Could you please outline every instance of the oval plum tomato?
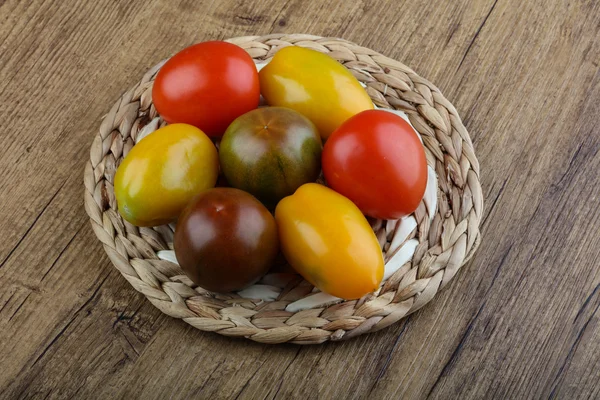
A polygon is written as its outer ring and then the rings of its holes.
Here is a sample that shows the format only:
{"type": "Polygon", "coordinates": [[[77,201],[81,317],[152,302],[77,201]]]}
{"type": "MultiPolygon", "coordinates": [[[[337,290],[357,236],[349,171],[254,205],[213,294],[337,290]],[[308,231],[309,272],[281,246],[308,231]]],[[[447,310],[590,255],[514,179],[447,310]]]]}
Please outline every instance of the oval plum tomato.
{"type": "Polygon", "coordinates": [[[169,123],[187,123],[197,127],[210,136],[221,137],[228,126],[234,119],[258,106],[260,95],[258,72],[252,59],[242,48],[230,43],[219,41],[209,41],[190,46],[170,58],[157,74],[152,91],[153,102],[159,114],[169,123]]]}
{"type": "Polygon", "coordinates": [[[276,208],[275,215],[282,252],[290,265],[308,281],[326,293],[345,299],[356,299],[378,288],[384,273],[384,261],[378,240],[368,222],[356,205],[348,199],[329,188],[315,183],[307,183],[299,188],[294,194],[281,200],[276,208]]]}
{"type": "Polygon", "coordinates": [[[398,219],[415,211],[424,195],[427,182],[427,164],[423,146],[414,130],[407,122],[397,115],[382,110],[368,110],[360,113],[343,123],[332,135],[324,146],[322,162],[324,175],[329,186],[355,203],[363,213],[374,218],[387,219],[398,219]]]}
{"type": "Polygon", "coordinates": [[[185,124],[172,124],[159,129],[144,138],[132,148],[117,169],[114,179],[114,189],[119,212],[125,220],[136,226],[156,226],[170,222],[177,218],[188,203],[201,192],[213,187],[217,179],[219,164],[217,150],[209,138],[198,128],[185,124]]]}
{"type": "Polygon", "coordinates": [[[327,140],[333,131],[349,118],[364,110],[373,109],[373,104],[366,91],[348,69],[331,57],[315,50],[294,46],[289,46],[278,51],[273,58],[259,73],[262,94],[269,105],[290,108],[301,113],[314,123],[317,127],[323,140],[327,140]]]}

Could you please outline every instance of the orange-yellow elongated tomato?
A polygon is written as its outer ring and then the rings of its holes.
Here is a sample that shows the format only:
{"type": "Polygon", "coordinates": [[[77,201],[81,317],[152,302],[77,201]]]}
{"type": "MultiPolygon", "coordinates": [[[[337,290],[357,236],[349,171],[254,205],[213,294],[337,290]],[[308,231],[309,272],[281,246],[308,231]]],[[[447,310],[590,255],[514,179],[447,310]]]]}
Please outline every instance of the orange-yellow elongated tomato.
{"type": "Polygon", "coordinates": [[[176,219],[192,198],[204,190],[214,187],[217,179],[219,166],[217,150],[209,138],[198,128],[185,124],[172,124],[164,127],[150,134],[133,147],[118,168],[115,175],[114,188],[120,214],[127,221],[138,226],[154,226],[168,223],[176,219]]]}
{"type": "Polygon", "coordinates": [[[345,299],[356,299],[377,289],[383,277],[384,269],[384,261],[378,241],[366,218],[350,200],[326,187],[315,183],[307,183],[299,188],[294,194],[281,200],[276,208],[275,217],[278,227],[281,250],[292,267],[308,281],[324,292],[345,299]]]}
{"type": "Polygon", "coordinates": [[[334,59],[323,53],[314,50],[293,46],[280,49],[272,59],[259,73],[261,93],[269,105],[291,108],[305,116],[317,126],[321,136],[325,140],[330,136],[332,132],[348,119],[362,111],[374,108],[372,101],[366,91],[348,69],[334,59]]]}

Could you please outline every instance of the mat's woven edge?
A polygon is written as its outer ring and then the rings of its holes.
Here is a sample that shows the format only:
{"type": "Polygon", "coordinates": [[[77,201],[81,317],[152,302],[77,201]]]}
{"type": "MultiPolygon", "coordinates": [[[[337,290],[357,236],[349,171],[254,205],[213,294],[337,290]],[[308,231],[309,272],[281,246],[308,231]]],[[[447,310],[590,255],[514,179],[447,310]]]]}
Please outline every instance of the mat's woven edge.
{"type": "Polygon", "coordinates": [[[112,183],[118,161],[132,147],[137,136],[158,127],[161,122],[151,102],[151,82],[163,62],[149,70],[137,85],[124,94],[105,117],[90,150],[90,159],[84,172],[85,206],[93,229],[114,265],[130,283],[164,313],[183,320],[202,330],[269,343],[289,342],[307,344],[344,339],[384,328],[424,306],[443,287],[452,279],[458,270],[473,254],[479,243],[479,225],[483,210],[483,197],[479,180],[479,165],[469,136],[457,112],[436,87],[399,62],[368,49],[344,40],[303,35],[275,35],[255,36],[230,39],[258,60],[270,59],[281,46],[297,45],[325,52],[345,64],[358,79],[367,84],[367,91],[377,106],[401,109],[409,115],[410,121],[423,137],[429,165],[435,166],[439,188],[437,210],[431,222],[423,206],[415,214],[418,226],[414,235],[420,240],[413,260],[403,266],[390,278],[379,292],[354,301],[343,302],[332,306],[292,313],[284,310],[286,304],[309,294],[311,288],[298,279],[287,282],[278,301],[266,303],[239,298],[232,294],[208,296],[202,289],[190,287],[191,283],[173,263],[157,259],[156,251],[166,249],[172,231],[163,228],[137,228],[123,221],[117,213],[112,183]]]}

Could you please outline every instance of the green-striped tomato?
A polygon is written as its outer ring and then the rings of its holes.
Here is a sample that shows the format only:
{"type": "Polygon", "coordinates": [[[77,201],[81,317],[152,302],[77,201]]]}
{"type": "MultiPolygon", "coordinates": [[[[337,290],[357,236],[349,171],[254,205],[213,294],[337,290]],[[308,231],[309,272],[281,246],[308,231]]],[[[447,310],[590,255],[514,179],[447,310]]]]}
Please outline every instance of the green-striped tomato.
{"type": "Polygon", "coordinates": [[[269,207],[274,207],[280,199],[294,193],[297,188],[306,183],[315,181],[320,174],[322,145],[320,135],[314,124],[304,116],[290,109],[278,107],[266,107],[251,111],[238,118],[229,126],[222,139],[219,154],[222,171],[231,186],[251,193],[269,207]]]}

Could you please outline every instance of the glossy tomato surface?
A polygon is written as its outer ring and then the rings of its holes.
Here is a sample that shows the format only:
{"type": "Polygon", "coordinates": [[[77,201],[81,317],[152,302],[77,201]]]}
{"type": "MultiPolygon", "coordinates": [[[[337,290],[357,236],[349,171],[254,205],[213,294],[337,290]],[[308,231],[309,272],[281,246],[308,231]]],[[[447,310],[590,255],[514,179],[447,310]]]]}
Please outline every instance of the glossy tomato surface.
{"type": "Polygon", "coordinates": [[[313,182],[318,178],[321,168],[322,143],[318,131],[312,122],[294,110],[278,107],[264,107],[249,112],[236,119],[228,128],[220,144],[219,158],[222,170],[230,185],[253,194],[267,206],[274,207],[281,198],[291,194],[304,183],[313,182]]]}
{"type": "Polygon", "coordinates": [[[427,164],[423,146],[413,128],[402,118],[392,113],[379,110],[370,110],[358,114],[341,125],[332,135],[324,146],[322,163],[324,174],[329,186],[354,202],[365,214],[375,218],[386,219],[398,219],[415,211],[424,195],[427,182],[427,164]]]}
{"type": "Polygon", "coordinates": [[[260,80],[261,92],[269,105],[292,108],[310,119],[318,128],[322,138],[326,140],[334,130],[349,118],[364,110],[373,109],[373,104],[366,91],[348,69],[331,57],[318,51],[295,46],[290,46],[279,50],[270,62],[260,72],[260,80]]]}
{"type": "Polygon", "coordinates": [[[291,266],[307,280],[321,290],[334,296],[346,299],[356,299],[377,289],[382,279],[384,271],[384,262],[381,250],[374,232],[363,214],[349,199],[322,185],[314,183],[309,183],[302,186],[292,195],[285,198],[278,204],[275,212],[282,252],[291,266]]]}
{"type": "Polygon", "coordinates": [[[198,285],[208,290],[216,292],[227,292],[240,290],[258,280],[274,264],[279,248],[277,229],[274,218],[258,200],[246,192],[233,188],[213,188],[202,193],[188,205],[178,220],[174,240],[174,248],[177,259],[184,272],[198,285]]]}
{"type": "Polygon", "coordinates": [[[258,106],[260,95],[260,88],[257,71],[253,60],[242,48],[226,42],[218,41],[211,41],[197,44],[186,48],[169,59],[157,74],[152,91],[153,102],[159,114],[169,123],[186,123],[196,126],[212,137],[219,137],[224,133],[227,127],[234,119],[258,106]]]}
{"type": "Polygon", "coordinates": [[[199,193],[214,186],[217,178],[219,168],[217,151],[211,140],[198,128],[185,124],[172,124],[159,129],[145,137],[131,149],[116,171],[114,182],[114,189],[119,212],[128,222],[138,226],[154,226],[168,223],[176,219],[191,199],[199,193]]]}

